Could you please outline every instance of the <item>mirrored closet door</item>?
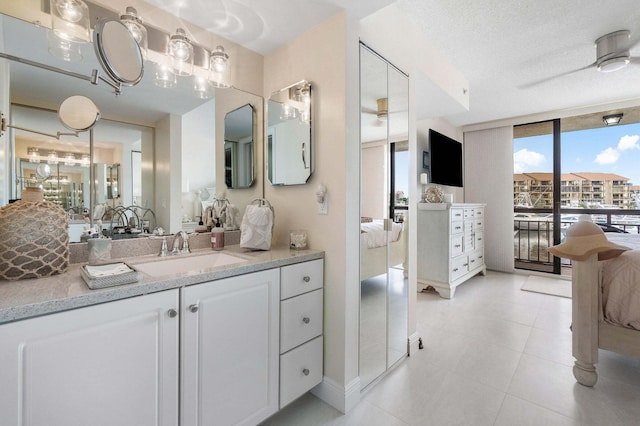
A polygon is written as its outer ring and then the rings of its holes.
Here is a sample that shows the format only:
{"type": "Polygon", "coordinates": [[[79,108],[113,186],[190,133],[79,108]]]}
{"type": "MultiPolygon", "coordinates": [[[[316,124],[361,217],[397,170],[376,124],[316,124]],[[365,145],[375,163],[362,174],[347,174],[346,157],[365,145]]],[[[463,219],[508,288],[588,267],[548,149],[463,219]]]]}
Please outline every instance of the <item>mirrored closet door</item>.
{"type": "Polygon", "coordinates": [[[372,383],[407,354],[408,284],[405,274],[406,269],[408,224],[405,220],[407,215],[408,173],[407,153],[408,125],[408,77],[365,45],[360,46],[361,164],[360,303],[360,338],[359,373],[362,389],[372,383]]]}

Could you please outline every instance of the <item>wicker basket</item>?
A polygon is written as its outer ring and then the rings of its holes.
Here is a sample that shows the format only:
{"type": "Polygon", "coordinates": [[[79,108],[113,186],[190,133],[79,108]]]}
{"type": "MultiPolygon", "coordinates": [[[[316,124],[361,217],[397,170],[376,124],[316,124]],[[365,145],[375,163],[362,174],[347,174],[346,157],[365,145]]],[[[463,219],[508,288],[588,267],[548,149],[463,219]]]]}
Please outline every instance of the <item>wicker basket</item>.
{"type": "Polygon", "coordinates": [[[68,216],[62,208],[48,201],[28,201],[24,199],[0,208],[0,278],[14,280],[43,277],[65,272],[69,265],[69,247],[68,216]]]}

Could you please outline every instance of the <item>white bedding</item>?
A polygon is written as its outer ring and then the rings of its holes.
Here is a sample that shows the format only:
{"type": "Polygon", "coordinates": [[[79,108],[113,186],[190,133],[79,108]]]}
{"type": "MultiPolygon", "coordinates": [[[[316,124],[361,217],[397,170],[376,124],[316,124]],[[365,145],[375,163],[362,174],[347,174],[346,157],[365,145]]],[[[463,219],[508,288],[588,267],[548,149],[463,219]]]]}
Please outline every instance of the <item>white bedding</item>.
{"type": "MultiPolygon", "coordinates": [[[[375,219],[371,222],[361,223],[361,236],[368,248],[383,247],[387,242],[387,233],[384,229],[383,220],[375,219]]],[[[392,228],[390,238],[391,238],[390,242],[394,242],[398,240],[402,227],[402,223],[397,223],[393,222],[392,228]]]]}
{"type": "MultiPolygon", "coordinates": [[[[624,253],[613,259],[604,262],[603,273],[603,301],[605,321],[610,323],[640,330],[640,251],[633,250],[624,253]]],[[[616,243],[625,244],[625,243],[616,239],[616,243]]]]}

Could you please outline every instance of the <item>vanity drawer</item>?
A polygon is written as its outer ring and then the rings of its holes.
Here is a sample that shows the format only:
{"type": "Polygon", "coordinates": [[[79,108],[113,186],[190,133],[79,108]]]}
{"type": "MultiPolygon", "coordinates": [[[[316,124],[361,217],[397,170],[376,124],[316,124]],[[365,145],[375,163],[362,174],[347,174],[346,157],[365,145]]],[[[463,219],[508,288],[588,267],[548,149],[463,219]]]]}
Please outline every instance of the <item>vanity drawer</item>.
{"type": "Polygon", "coordinates": [[[323,290],[319,289],[299,296],[282,301],[280,309],[280,353],[284,353],[297,346],[321,334],[322,334],[323,318],[323,290]]]}
{"type": "Polygon", "coordinates": [[[281,268],[281,290],[280,294],[281,300],[287,299],[316,289],[322,288],[323,284],[323,259],[316,260],[287,266],[281,268]]]}
{"type": "Polygon", "coordinates": [[[323,336],[320,336],[315,339],[303,345],[280,356],[280,409],[321,382],[322,378],[323,358],[323,336]]]}
{"type": "Polygon", "coordinates": [[[464,210],[462,209],[451,209],[451,220],[452,222],[455,221],[463,220],[464,218],[464,210]]]}

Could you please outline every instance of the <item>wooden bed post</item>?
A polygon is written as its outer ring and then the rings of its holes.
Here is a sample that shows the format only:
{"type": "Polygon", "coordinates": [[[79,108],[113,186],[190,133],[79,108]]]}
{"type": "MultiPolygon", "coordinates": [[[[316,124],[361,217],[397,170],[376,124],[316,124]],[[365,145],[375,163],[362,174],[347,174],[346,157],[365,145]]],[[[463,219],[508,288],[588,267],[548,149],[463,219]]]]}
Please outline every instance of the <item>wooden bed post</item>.
{"type": "Polygon", "coordinates": [[[598,361],[598,327],[600,308],[600,277],[598,259],[598,254],[594,253],[586,261],[573,261],[572,282],[572,353],[576,360],[573,369],[574,376],[579,383],[586,386],[594,386],[597,381],[597,376],[595,365],[598,361]]]}

